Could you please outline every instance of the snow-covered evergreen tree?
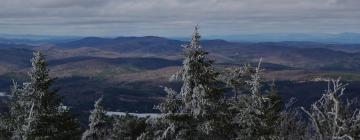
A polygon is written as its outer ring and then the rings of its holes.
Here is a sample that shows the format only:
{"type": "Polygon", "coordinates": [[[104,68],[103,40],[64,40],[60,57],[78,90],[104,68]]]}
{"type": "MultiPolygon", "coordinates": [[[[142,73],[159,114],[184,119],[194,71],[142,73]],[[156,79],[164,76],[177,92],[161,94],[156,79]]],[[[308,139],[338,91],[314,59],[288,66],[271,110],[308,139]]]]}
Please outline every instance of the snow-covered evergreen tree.
{"type": "Polygon", "coordinates": [[[146,118],[138,118],[138,117],[127,114],[125,116],[115,117],[115,123],[113,126],[111,133],[111,140],[136,140],[144,131],[145,133],[146,125],[146,118]]]}
{"type": "Polygon", "coordinates": [[[190,45],[185,45],[185,58],[183,62],[183,68],[179,74],[180,77],[183,82],[183,85],[180,93],[183,104],[182,109],[181,108],[182,113],[189,113],[196,117],[203,116],[203,117],[211,115],[218,110],[221,105],[223,97],[223,93],[221,91],[218,87],[219,81],[217,80],[219,73],[214,70],[213,65],[213,61],[207,58],[208,53],[200,46],[200,39],[201,37],[198,31],[198,27],[196,25],[192,38],[190,45]]]}
{"type": "Polygon", "coordinates": [[[16,82],[13,82],[13,87],[12,85],[8,103],[7,104],[9,108],[9,111],[8,116],[5,117],[6,121],[6,125],[8,126],[9,130],[12,134],[12,139],[23,139],[23,137],[25,133],[23,128],[25,125],[25,121],[23,121],[27,118],[28,114],[29,104],[29,99],[26,93],[23,89],[18,86],[16,82]]]}
{"type": "Polygon", "coordinates": [[[154,108],[160,111],[162,113],[169,114],[178,113],[180,110],[181,100],[178,93],[172,89],[167,87],[164,88],[166,89],[164,89],[167,94],[164,101],[154,108]]]}
{"type": "Polygon", "coordinates": [[[91,113],[89,117],[89,129],[84,132],[82,138],[82,140],[104,140],[110,138],[109,132],[111,127],[108,121],[108,117],[106,115],[106,111],[104,110],[102,102],[103,98],[102,97],[96,101],[94,105],[95,108],[94,109],[91,113]]]}
{"type": "Polygon", "coordinates": [[[225,69],[225,70],[222,75],[222,79],[223,79],[227,86],[232,88],[234,93],[234,99],[237,100],[238,100],[238,95],[242,92],[246,90],[247,90],[248,86],[246,82],[247,80],[248,82],[251,78],[252,73],[254,73],[255,72],[253,68],[249,65],[248,64],[241,67],[234,67],[225,69]]]}
{"type": "Polygon", "coordinates": [[[250,75],[250,79],[244,82],[250,87],[248,93],[250,94],[242,94],[237,101],[231,102],[230,109],[233,114],[233,120],[234,128],[237,134],[237,139],[255,139],[253,140],[262,139],[272,139],[276,138],[275,130],[280,120],[280,113],[282,109],[281,104],[281,99],[278,95],[274,84],[272,85],[270,90],[268,94],[265,94],[262,90],[262,86],[264,82],[260,67],[261,60],[256,68],[247,68],[255,71],[248,73],[250,75]]]}
{"type": "Polygon", "coordinates": [[[77,139],[80,131],[79,125],[76,119],[71,115],[70,110],[64,107],[61,102],[61,99],[54,90],[49,90],[54,78],[50,78],[45,57],[41,52],[35,52],[31,61],[32,67],[31,71],[29,73],[30,81],[23,84],[20,89],[15,83],[11,91],[9,106],[9,123],[12,134],[12,139],[28,140],[37,139],[77,139]]]}
{"type": "Polygon", "coordinates": [[[11,138],[11,131],[9,131],[10,129],[8,127],[7,122],[7,118],[4,117],[4,115],[0,115],[0,139],[2,140],[6,140],[11,138]]]}
{"type": "Polygon", "coordinates": [[[282,121],[281,118],[281,113],[283,110],[284,105],[282,99],[278,93],[275,83],[275,81],[272,81],[274,82],[270,85],[270,89],[265,97],[267,99],[265,103],[265,108],[264,112],[265,120],[267,127],[266,129],[263,129],[263,133],[264,135],[268,135],[271,137],[276,137],[275,131],[278,127],[278,124],[282,121]]]}
{"type": "MultiPolygon", "coordinates": [[[[173,76],[181,80],[183,83],[180,93],[170,89],[166,88],[168,95],[164,102],[160,104],[157,108],[164,114],[162,118],[158,119],[153,126],[160,126],[164,128],[153,131],[151,135],[155,137],[155,139],[201,139],[224,139],[229,138],[229,133],[226,132],[229,126],[227,122],[229,120],[226,116],[226,108],[225,100],[222,89],[218,87],[220,86],[218,79],[219,73],[214,70],[213,61],[207,58],[208,53],[200,46],[200,36],[198,32],[198,27],[195,28],[190,45],[184,46],[185,50],[185,58],[183,62],[183,69],[173,76]]],[[[149,137],[149,134],[145,134],[141,137],[149,137]]]]}
{"type": "Polygon", "coordinates": [[[360,139],[360,113],[359,109],[354,109],[350,104],[346,104],[340,99],[344,94],[345,86],[347,85],[342,84],[339,79],[330,81],[325,94],[317,101],[311,105],[311,107],[309,111],[302,108],[309,118],[311,122],[313,130],[315,131],[314,135],[314,139],[325,140],[353,140],[360,139]]]}
{"type": "Polygon", "coordinates": [[[62,103],[62,98],[58,95],[56,90],[50,90],[50,87],[55,79],[49,76],[49,70],[47,67],[47,62],[45,58],[45,55],[38,51],[34,53],[34,57],[31,62],[32,62],[32,69],[29,74],[30,78],[30,81],[27,86],[23,89],[29,94],[31,107],[27,121],[28,125],[27,129],[29,129],[30,138],[39,139],[77,139],[79,135],[80,130],[78,122],[71,114],[69,107],[65,107],[62,103]]]}
{"type": "Polygon", "coordinates": [[[259,65],[254,73],[250,73],[250,80],[244,82],[251,87],[249,89],[250,94],[245,94],[241,95],[237,101],[233,102],[230,108],[234,114],[232,119],[235,126],[235,130],[237,134],[237,139],[245,140],[246,139],[260,139],[259,134],[261,133],[260,130],[261,129],[266,126],[265,125],[265,121],[261,119],[264,115],[264,114],[263,110],[265,101],[264,97],[260,94],[260,89],[262,80],[260,74],[260,62],[259,65]]]}

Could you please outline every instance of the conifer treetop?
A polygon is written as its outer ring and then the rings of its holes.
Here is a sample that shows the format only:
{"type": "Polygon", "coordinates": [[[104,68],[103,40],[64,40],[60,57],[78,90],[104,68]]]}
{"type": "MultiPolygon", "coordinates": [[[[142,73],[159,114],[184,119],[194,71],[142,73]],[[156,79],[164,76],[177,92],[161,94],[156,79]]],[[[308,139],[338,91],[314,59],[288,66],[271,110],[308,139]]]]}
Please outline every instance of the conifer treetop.
{"type": "MultiPolygon", "coordinates": [[[[44,54],[39,51],[35,51],[33,55],[35,56],[31,59],[32,68],[28,75],[31,79],[32,80],[28,83],[31,83],[32,88],[40,93],[40,94],[46,94],[46,93],[50,86],[53,79],[49,77],[49,70],[47,67],[48,65],[44,54]]],[[[40,95],[42,96],[44,95],[40,95]]]]}
{"type": "Polygon", "coordinates": [[[201,47],[200,42],[201,36],[198,31],[199,27],[197,24],[194,29],[194,31],[192,37],[191,43],[189,47],[193,48],[194,49],[200,49],[201,47]]]}
{"type": "MultiPolygon", "coordinates": [[[[90,121],[93,122],[95,122],[95,124],[93,123],[89,124],[92,125],[97,125],[96,123],[96,121],[98,121],[104,117],[106,113],[106,112],[103,107],[103,97],[100,98],[96,101],[94,105],[95,109],[90,113],[92,113],[90,117],[90,121]]],[[[93,127],[95,126],[91,126],[89,127],[93,127]]]]}
{"type": "Polygon", "coordinates": [[[106,120],[107,120],[106,112],[103,107],[102,103],[103,97],[101,97],[96,101],[94,105],[95,109],[92,111],[91,112],[89,119],[90,123],[89,125],[89,129],[84,132],[82,138],[82,140],[97,140],[97,139],[101,140],[108,136],[108,132],[109,126],[106,120]]]}
{"type": "Polygon", "coordinates": [[[37,76],[48,76],[49,72],[49,68],[48,70],[47,65],[48,65],[45,58],[45,55],[39,51],[37,51],[33,53],[34,57],[31,59],[32,69],[30,73],[28,74],[31,76],[32,80],[36,80],[40,78],[44,78],[42,77],[34,77],[37,76]],[[38,75],[41,74],[43,75],[38,75]]]}

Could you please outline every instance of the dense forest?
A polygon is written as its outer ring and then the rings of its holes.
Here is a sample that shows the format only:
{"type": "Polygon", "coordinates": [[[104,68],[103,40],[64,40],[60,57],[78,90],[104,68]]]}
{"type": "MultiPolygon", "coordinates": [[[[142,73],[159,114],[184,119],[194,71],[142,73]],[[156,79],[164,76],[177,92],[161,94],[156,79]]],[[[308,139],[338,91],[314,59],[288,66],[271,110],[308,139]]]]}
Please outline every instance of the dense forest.
{"type": "Polygon", "coordinates": [[[189,45],[184,46],[184,57],[181,70],[174,74],[170,79],[175,82],[181,82],[181,90],[177,91],[169,87],[163,87],[167,94],[161,103],[153,108],[161,113],[154,116],[141,117],[130,113],[124,115],[110,116],[103,106],[104,97],[100,95],[98,100],[94,104],[94,109],[90,113],[88,127],[82,128],[77,118],[72,112],[72,106],[64,106],[62,97],[58,93],[57,89],[50,88],[56,79],[50,76],[47,62],[44,54],[39,51],[35,52],[31,61],[32,68],[28,74],[30,80],[21,84],[13,82],[10,95],[6,101],[7,111],[1,114],[0,127],[0,139],[27,140],[61,140],[65,139],[100,140],[233,140],[348,140],[355,140],[360,139],[360,119],[359,102],[355,99],[347,98],[345,90],[347,84],[342,83],[340,78],[336,79],[327,79],[328,85],[321,98],[314,102],[308,107],[296,107],[296,97],[286,101],[280,97],[275,82],[265,80],[261,57],[256,65],[246,64],[242,66],[235,66],[222,69],[214,68],[214,61],[208,57],[208,53],[200,44],[200,36],[196,27],[189,45]],[[230,93],[227,89],[232,89],[230,93]]]}

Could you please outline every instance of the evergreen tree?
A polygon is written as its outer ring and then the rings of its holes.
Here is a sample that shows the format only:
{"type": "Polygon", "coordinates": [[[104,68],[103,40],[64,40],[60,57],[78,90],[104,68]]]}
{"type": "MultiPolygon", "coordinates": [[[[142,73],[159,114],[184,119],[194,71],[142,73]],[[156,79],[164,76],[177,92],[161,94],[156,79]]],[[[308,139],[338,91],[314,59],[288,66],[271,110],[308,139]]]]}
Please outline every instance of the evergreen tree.
{"type": "Polygon", "coordinates": [[[251,139],[257,140],[258,139],[273,139],[277,138],[275,130],[280,120],[280,115],[282,108],[282,104],[280,96],[277,95],[275,84],[272,85],[268,94],[263,93],[262,88],[264,82],[260,67],[261,61],[260,59],[259,65],[255,68],[249,68],[255,71],[248,73],[250,75],[250,79],[244,82],[249,86],[249,94],[245,94],[241,95],[238,101],[231,102],[230,109],[233,115],[233,124],[237,134],[237,139],[242,139],[246,140],[251,139]]]}
{"type": "Polygon", "coordinates": [[[170,88],[165,87],[165,89],[164,89],[167,94],[167,95],[164,101],[154,108],[156,109],[163,113],[169,114],[178,113],[180,108],[181,102],[181,101],[177,92],[170,88]]]}
{"type": "Polygon", "coordinates": [[[281,113],[283,110],[284,105],[282,99],[278,94],[278,92],[274,80],[270,86],[270,89],[265,97],[267,100],[265,101],[265,105],[266,107],[264,111],[265,121],[267,125],[263,131],[264,135],[268,135],[271,137],[276,137],[275,131],[280,123],[281,119],[281,113]]]}
{"type": "Polygon", "coordinates": [[[222,75],[222,79],[223,79],[227,86],[232,88],[234,93],[234,99],[237,100],[238,100],[238,95],[242,93],[244,91],[248,89],[248,85],[247,85],[246,81],[249,81],[251,79],[251,75],[254,73],[254,69],[249,65],[248,64],[241,67],[234,67],[225,69],[225,70],[222,75]]]}
{"type": "MultiPolygon", "coordinates": [[[[9,111],[7,115],[3,117],[5,121],[6,119],[6,126],[7,124],[9,130],[12,134],[12,139],[24,139],[23,137],[25,133],[23,128],[25,125],[25,121],[24,121],[27,117],[28,113],[27,113],[29,108],[28,101],[29,98],[24,90],[18,86],[16,82],[13,82],[13,86],[11,88],[9,99],[7,106],[9,107],[9,111]]],[[[25,83],[23,87],[24,87],[29,84],[25,83]]]]}
{"type": "Polygon", "coordinates": [[[103,107],[102,102],[103,98],[102,97],[96,101],[94,105],[95,108],[94,109],[91,113],[89,119],[90,123],[89,124],[89,129],[84,132],[82,138],[82,140],[104,140],[108,138],[109,138],[110,125],[108,121],[108,117],[106,116],[106,112],[103,107]]]}
{"type": "Polygon", "coordinates": [[[115,119],[115,123],[113,126],[111,134],[111,139],[114,140],[135,140],[145,131],[146,127],[146,118],[138,118],[138,117],[127,114],[124,116],[116,117],[115,119]]]}
{"type": "Polygon", "coordinates": [[[8,119],[7,115],[3,114],[0,114],[0,140],[4,140],[12,138],[11,137],[11,128],[9,124],[9,117],[8,119]]]}
{"type": "Polygon", "coordinates": [[[152,135],[160,139],[218,139],[225,139],[229,137],[228,128],[227,130],[229,120],[226,115],[226,104],[224,103],[225,99],[221,88],[219,88],[219,83],[218,79],[219,73],[215,71],[212,61],[207,58],[208,53],[200,47],[200,36],[198,32],[198,27],[195,28],[190,45],[185,46],[185,58],[183,62],[183,67],[181,71],[174,76],[183,82],[180,93],[177,93],[170,89],[166,89],[168,95],[164,102],[157,107],[166,115],[157,121],[158,124],[164,124],[161,126],[166,126],[165,128],[154,132],[152,135]],[[160,133],[162,135],[156,135],[160,133]]]}
{"type": "Polygon", "coordinates": [[[218,87],[219,81],[217,80],[219,73],[214,70],[213,65],[213,61],[207,58],[208,52],[202,49],[200,45],[200,40],[201,36],[198,32],[198,28],[196,25],[192,38],[190,45],[185,46],[185,58],[183,62],[183,68],[180,74],[181,80],[183,81],[183,85],[180,93],[183,105],[181,109],[182,113],[189,113],[195,117],[204,117],[213,115],[212,113],[216,112],[222,104],[223,94],[218,87]]]}
{"type": "Polygon", "coordinates": [[[250,94],[241,95],[239,101],[233,102],[229,109],[234,113],[233,117],[233,121],[237,135],[237,139],[243,140],[247,140],[247,139],[251,140],[264,139],[261,135],[265,126],[266,128],[265,114],[264,109],[265,111],[265,103],[266,99],[261,93],[261,88],[263,81],[262,79],[260,66],[261,62],[259,62],[259,66],[255,69],[254,73],[250,73],[250,79],[245,83],[250,87],[249,90],[250,94]]]}
{"type": "Polygon", "coordinates": [[[35,52],[31,61],[32,67],[31,71],[29,73],[30,81],[23,84],[22,88],[19,88],[15,83],[12,89],[9,104],[9,117],[13,139],[29,140],[36,139],[60,139],[64,138],[71,139],[76,139],[79,135],[80,130],[78,122],[71,114],[69,109],[64,107],[61,102],[61,98],[56,94],[56,90],[50,90],[50,87],[54,79],[49,77],[49,71],[47,67],[47,63],[43,54],[39,52],[35,52]]]}

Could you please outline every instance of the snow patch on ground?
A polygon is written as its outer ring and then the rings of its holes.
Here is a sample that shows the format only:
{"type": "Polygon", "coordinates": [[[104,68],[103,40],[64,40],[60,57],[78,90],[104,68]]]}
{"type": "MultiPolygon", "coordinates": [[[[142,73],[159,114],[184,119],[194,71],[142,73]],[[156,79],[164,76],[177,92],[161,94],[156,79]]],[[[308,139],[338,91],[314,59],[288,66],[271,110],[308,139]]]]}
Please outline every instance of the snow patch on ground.
{"type": "MultiPolygon", "coordinates": [[[[148,117],[153,118],[159,118],[161,115],[157,113],[129,113],[128,114],[142,118],[148,117]]],[[[124,116],[128,113],[125,112],[111,112],[109,111],[105,114],[109,116],[115,116],[113,115],[120,116],[124,116]]]]}
{"type": "Polygon", "coordinates": [[[5,93],[7,92],[0,92],[0,97],[2,97],[9,96],[5,93]]]}

